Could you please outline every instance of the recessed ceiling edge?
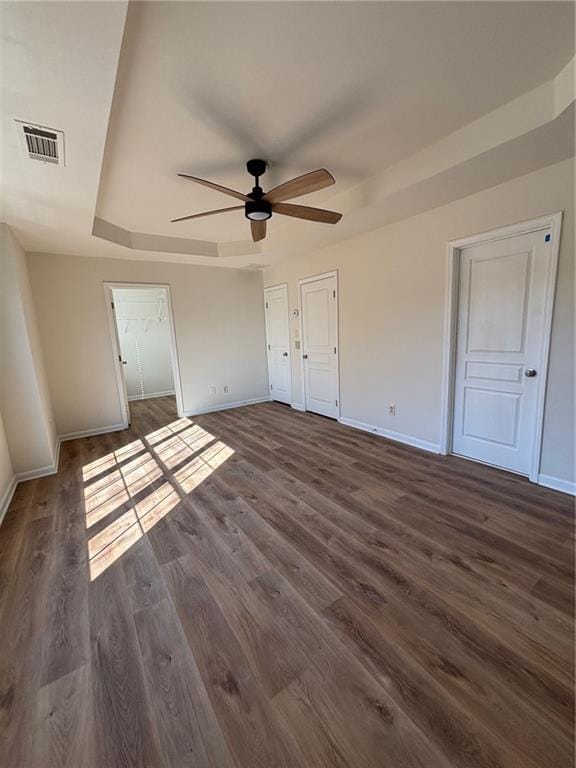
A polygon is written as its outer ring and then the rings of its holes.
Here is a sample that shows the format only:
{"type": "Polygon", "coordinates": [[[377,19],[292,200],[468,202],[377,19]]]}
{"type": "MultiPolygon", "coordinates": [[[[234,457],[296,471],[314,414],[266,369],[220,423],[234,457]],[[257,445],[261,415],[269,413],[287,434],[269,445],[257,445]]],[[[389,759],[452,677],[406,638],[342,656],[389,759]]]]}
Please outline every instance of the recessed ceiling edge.
{"type": "Polygon", "coordinates": [[[260,254],[261,250],[259,246],[249,240],[219,243],[217,242],[135,232],[125,229],[103,219],[95,217],[93,221],[92,235],[99,238],[122,246],[134,250],[152,251],[162,253],[173,253],[214,258],[260,254]]]}

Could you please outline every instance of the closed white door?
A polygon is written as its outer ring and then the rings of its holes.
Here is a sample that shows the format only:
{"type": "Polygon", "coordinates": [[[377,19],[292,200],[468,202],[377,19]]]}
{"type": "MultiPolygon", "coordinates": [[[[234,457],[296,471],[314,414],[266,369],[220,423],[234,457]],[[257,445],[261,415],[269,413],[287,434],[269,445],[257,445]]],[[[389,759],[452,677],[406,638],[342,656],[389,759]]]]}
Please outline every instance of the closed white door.
{"type": "Polygon", "coordinates": [[[273,400],[291,404],[291,373],[289,327],[288,296],[287,285],[265,289],[265,304],[269,378],[270,384],[270,393],[273,400]]]}
{"type": "Polygon", "coordinates": [[[550,229],[534,232],[461,249],[454,410],[453,452],[522,474],[529,474],[537,427],[538,387],[545,329],[543,319],[551,253],[550,229]]]}
{"type": "Polygon", "coordinates": [[[301,283],[301,302],[303,338],[302,343],[306,410],[334,418],[339,417],[338,368],[338,344],[337,283],[335,275],[301,283]]]}

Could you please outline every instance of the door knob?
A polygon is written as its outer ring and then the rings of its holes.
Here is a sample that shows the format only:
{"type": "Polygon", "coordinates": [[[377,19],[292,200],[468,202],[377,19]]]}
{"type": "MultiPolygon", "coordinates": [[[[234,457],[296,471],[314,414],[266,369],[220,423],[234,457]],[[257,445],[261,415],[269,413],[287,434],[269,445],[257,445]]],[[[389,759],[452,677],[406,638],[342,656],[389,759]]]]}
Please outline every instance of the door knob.
{"type": "Polygon", "coordinates": [[[308,355],[306,354],[304,354],[302,355],[303,359],[308,359],[308,355]]]}
{"type": "Polygon", "coordinates": [[[534,377],[537,375],[537,371],[532,368],[528,368],[524,370],[524,375],[529,378],[534,377]]]}
{"type": "Polygon", "coordinates": [[[283,355],[285,357],[289,356],[288,355],[288,352],[284,352],[283,355]]]}

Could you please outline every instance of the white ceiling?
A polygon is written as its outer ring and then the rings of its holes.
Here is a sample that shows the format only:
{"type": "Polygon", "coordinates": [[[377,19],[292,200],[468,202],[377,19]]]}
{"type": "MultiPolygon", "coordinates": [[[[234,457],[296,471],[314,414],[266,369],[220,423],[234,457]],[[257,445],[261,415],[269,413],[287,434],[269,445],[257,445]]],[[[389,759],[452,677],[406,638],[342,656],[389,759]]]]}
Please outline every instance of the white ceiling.
{"type": "Polygon", "coordinates": [[[243,211],[171,225],[173,217],[237,204],[233,200],[177,177],[177,171],[189,172],[247,192],[252,186],[243,164],[252,156],[272,161],[272,171],[263,179],[267,186],[319,167],[327,167],[337,178],[338,192],[411,154],[557,74],[570,58],[573,44],[569,7],[554,3],[182,3],[141,3],[131,9],[121,61],[98,207],[99,217],[131,230],[213,240],[246,239],[248,230],[243,211]]]}
{"type": "Polygon", "coordinates": [[[18,239],[27,250],[82,253],[91,249],[91,234],[111,104],[127,8],[127,2],[0,2],[1,150],[1,200],[0,218],[14,228],[18,239]],[[66,163],[63,167],[27,159],[19,143],[13,119],[20,119],[64,131],[66,163]]]}
{"type": "MultiPolygon", "coordinates": [[[[369,178],[554,77],[574,55],[574,6],[567,2],[375,2],[359,3],[293,2],[142,2],[131,5],[122,42],[125,3],[39,3],[40,16],[10,2],[3,66],[12,79],[6,114],[64,129],[70,153],[66,169],[34,168],[11,147],[9,185],[5,216],[27,249],[152,258],[91,236],[94,215],[119,228],[152,235],[220,242],[248,241],[248,227],[242,211],[198,221],[169,224],[172,217],[235,204],[231,199],[176,177],[183,170],[247,192],[251,184],[243,165],[249,157],[264,157],[273,165],[262,181],[265,188],[309,170],[326,166],[337,178],[337,186],[297,202],[326,204],[369,178]],[[120,45],[121,51],[112,110],[108,119],[120,45]],[[97,203],[93,185],[99,181],[97,203]]],[[[325,226],[273,217],[261,261],[274,259],[274,244],[325,226]]],[[[253,255],[221,259],[230,267],[260,261],[253,255]]],[[[207,264],[207,257],[185,259],[207,264]]]]}

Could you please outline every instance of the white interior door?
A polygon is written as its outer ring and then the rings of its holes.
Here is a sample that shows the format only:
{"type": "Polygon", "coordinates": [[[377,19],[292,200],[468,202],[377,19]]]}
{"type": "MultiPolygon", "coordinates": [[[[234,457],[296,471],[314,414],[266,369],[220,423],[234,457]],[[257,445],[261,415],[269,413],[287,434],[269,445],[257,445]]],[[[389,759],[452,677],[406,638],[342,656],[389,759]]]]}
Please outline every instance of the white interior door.
{"type": "Polygon", "coordinates": [[[289,325],[288,296],[287,285],[265,289],[265,307],[270,393],[273,400],[291,404],[291,371],[289,325]]]}
{"type": "Polygon", "coordinates": [[[334,275],[301,283],[302,339],[305,397],[305,406],[306,410],[334,418],[339,417],[338,345],[337,282],[334,275]]]}
{"type": "Polygon", "coordinates": [[[543,320],[550,261],[552,257],[550,229],[533,232],[461,249],[452,452],[523,474],[530,474],[532,453],[536,437],[539,375],[543,375],[544,324],[543,320]]]}

